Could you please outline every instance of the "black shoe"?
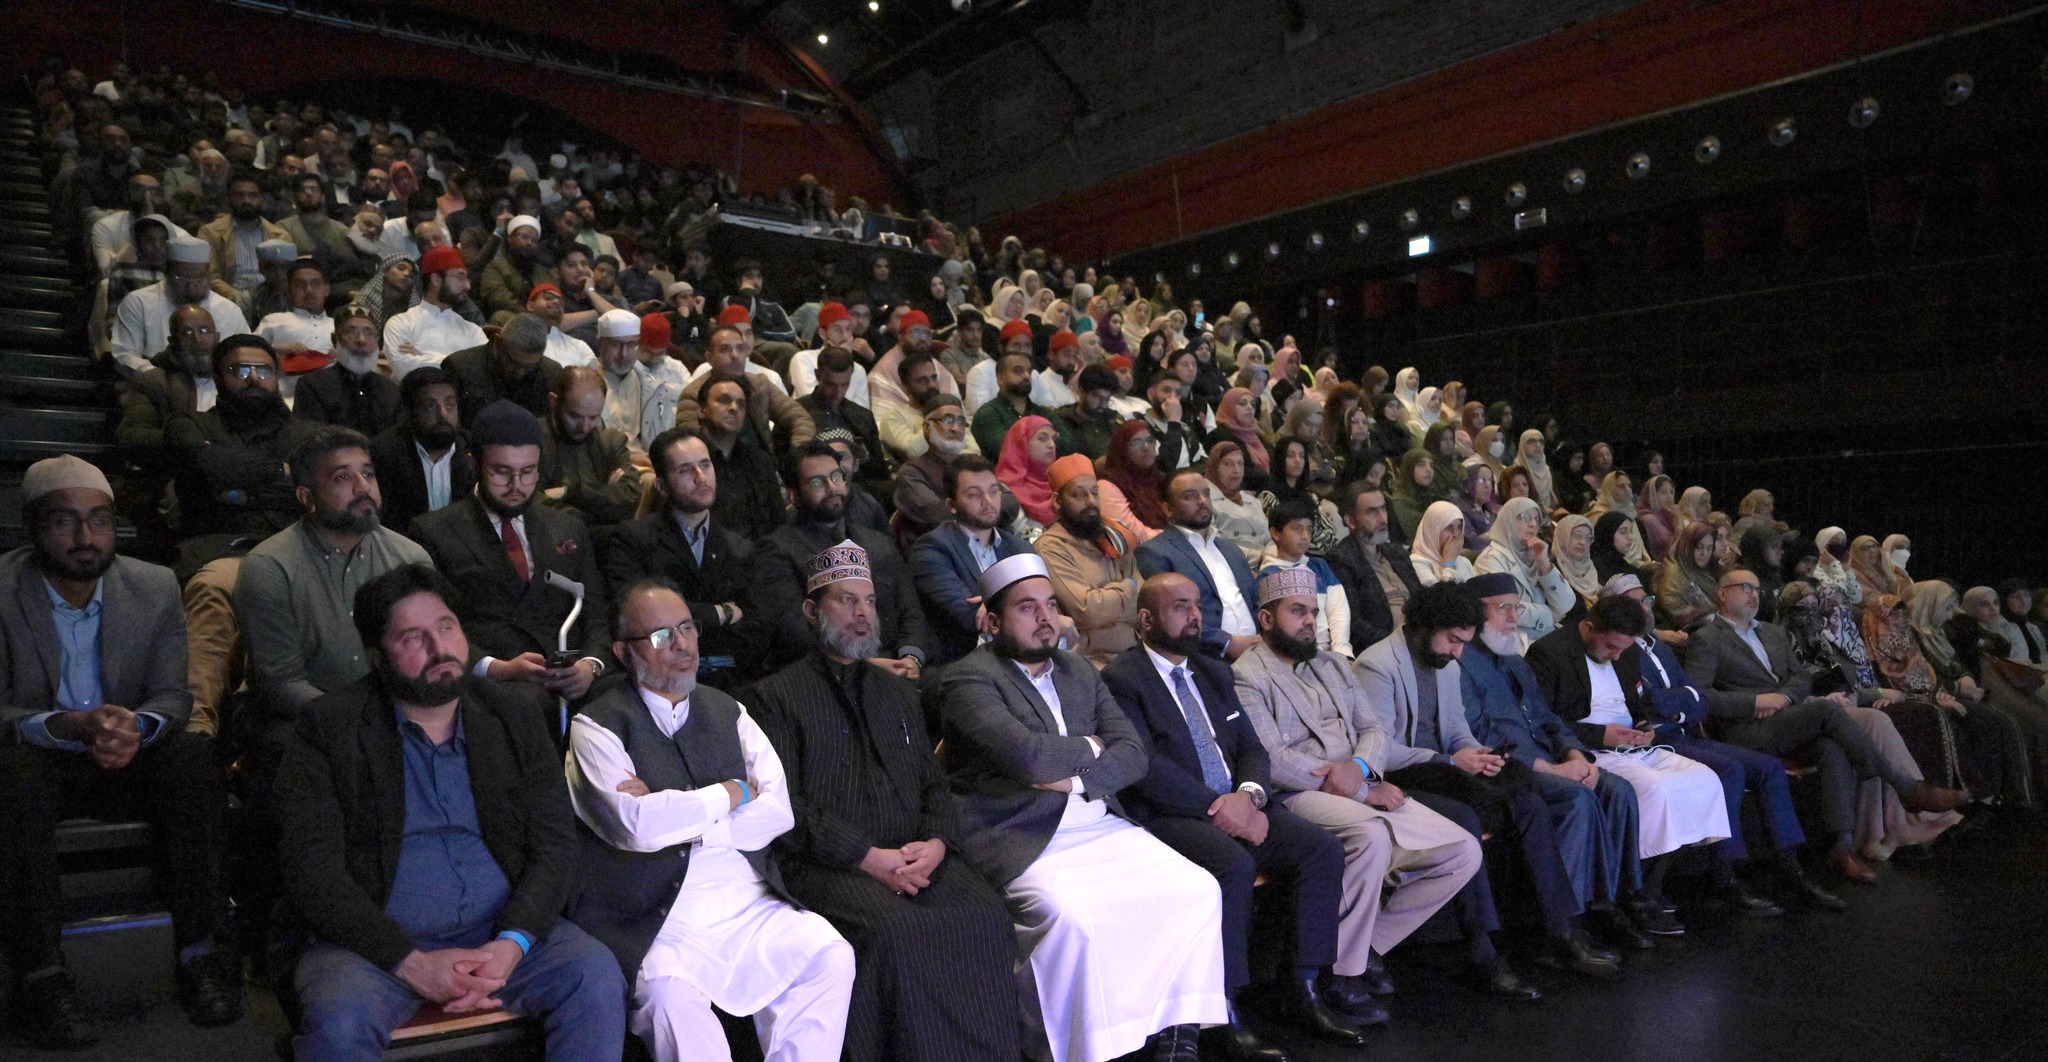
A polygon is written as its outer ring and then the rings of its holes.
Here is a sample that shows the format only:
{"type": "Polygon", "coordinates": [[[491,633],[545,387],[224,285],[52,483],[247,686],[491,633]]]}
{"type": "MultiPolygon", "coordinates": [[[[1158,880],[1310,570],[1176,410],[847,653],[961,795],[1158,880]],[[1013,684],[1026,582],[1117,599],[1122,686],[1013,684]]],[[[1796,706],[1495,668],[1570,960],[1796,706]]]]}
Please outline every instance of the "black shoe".
{"type": "Polygon", "coordinates": [[[1543,997],[1538,989],[1519,978],[1503,959],[1497,955],[1490,959],[1473,962],[1467,966],[1463,978],[1468,985],[1495,997],[1524,1002],[1539,1002],[1543,997]]]}
{"type": "Polygon", "coordinates": [[[75,986],[67,970],[40,977],[18,989],[13,1007],[17,1021],[28,1038],[36,1047],[48,1050],[76,1050],[98,1043],[99,1034],[84,1017],[77,1001],[75,986]]]}
{"type": "Polygon", "coordinates": [[[1619,981],[1621,974],[1619,956],[1594,945],[1584,929],[1574,926],[1564,935],[1550,938],[1545,947],[1536,953],[1537,961],[1552,968],[1574,973],[1591,979],[1609,982],[1619,981]]]}
{"type": "Polygon", "coordinates": [[[243,1016],[241,965],[239,956],[233,953],[216,951],[179,965],[177,976],[179,1000],[192,1024],[202,1027],[222,1026],[237,1021],[243,1016]]]}
{"type": "Polygon", "coordinates": [[[1386,1007],[1375,998],[1364,978],[1332,975],[1325,983],[1320,996],[1321,1001],[1344,1021],[1361,1026],[1382,1025],[1391,1019],[1386,1007]]]}
{"type": "Polygon", "coordinates": [[[1284,1050],[1263,1040],[1240,1022],[1233,1020],[1230,1024],[1201,1029],[1198,1040],[1203,1057],[1225,1060],[1225,1062],[1290,1062],[1284,1050]]]}
{"type": "Polygon", "coordinates": [[[1626,905],[1629,918],[1641,932],[1655,936],[1679,936],[1685,933],[1685,926],[1676,917],[1674,912],[1666,910],[1662,902],[1653,900],[1633,900],[1626,905]]]}
{"type": "Polygon", "coordinates": [[[1166,1027],[1155,1034],[1150,1041],[1149,1055],[1157,1062],[1200,1062],[1200,1027],[1196,1024],[1185,1024],[1166,1027]]]}
{"type": "Polygon", "coordinates": [[[1715,901],[1731,910],[1743,915],[1756,918],[1776,918],[1784,916],[1783,908],[1769,900],[1751,893],[1737,880],[1716,889],[1714,895],[1715,901]]]}
{"type": "Polygon", "coordinates": [[[1784,887],[1795,902],[1806,908],[1836,912],[1846,912],[1848,905],[1836,895],[1823,889],[1800,871],[1786,876],[1784,887]]]}
{"type": "Polygon", "coordinates": [[[1364,987],[1366,991],[1375,996],[1389,996],[1395,993],[1395,985],[1386,971],[1383,957],[1376,952],[1369,951],[1368,965],[1366,969],[1357,979],[1364,987]]]}

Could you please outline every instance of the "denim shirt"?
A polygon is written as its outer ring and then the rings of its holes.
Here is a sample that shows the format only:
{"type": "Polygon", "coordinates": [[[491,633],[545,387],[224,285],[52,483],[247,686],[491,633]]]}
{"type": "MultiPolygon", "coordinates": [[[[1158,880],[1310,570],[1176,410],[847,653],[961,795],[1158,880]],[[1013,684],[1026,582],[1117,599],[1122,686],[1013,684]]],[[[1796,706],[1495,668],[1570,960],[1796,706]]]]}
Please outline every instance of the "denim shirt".
{"type": "Polygon", "coordinates": [[[454,734],[444,744],[434,745],[420,727],[396,705],[403,758],[406,815],[398,865],[385,911],[414,937],[419,950],[480,946],[492,939],[495,919],[510,893],[510,884],[483,841],[470,782],[463,725],[458,711],[454,734]]]}

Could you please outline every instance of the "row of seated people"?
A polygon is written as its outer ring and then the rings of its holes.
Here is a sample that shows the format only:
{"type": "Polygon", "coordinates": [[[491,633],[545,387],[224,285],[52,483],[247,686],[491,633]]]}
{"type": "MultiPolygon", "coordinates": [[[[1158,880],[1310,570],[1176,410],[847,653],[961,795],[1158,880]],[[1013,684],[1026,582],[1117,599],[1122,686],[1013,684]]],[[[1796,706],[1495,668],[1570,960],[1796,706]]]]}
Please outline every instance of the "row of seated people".
{"type": "MultiPolygon", "coordinates": [[[[423,999],[457,1011],[499,1005],[544,1016],[555,1057],[609,1057],[629,1028],[660,1058],[719,1036],[710,1007],[753,1016],[769,1057],[1016,1057],[1024,1039],[1056,1058],[1191,1057],[1202,1043],[1231,1058],[1278,1056],[1234,1016],[1249,983],[1250,884],[1262,872],[1295,919],[1276,1009],[1317,1039],[1359,1044],[1358,1026],[1386,1020],[1384,955],[1441,908],[1460,932],[1476,984],[1511,999],[1538,996],[1494,950],[1500,920],[1477,846],[1486,833],[1508,844],[1536,960],[1601,980],[1620,976],[1620,959],[1586,932],[1632,948],[1684,930],[1660,889],[1672,852],[1707,845],[1717,900],[1750,917],[1784,913],[1737,878],[1743,802],[1756,803],[1783,899],[1840,909],[1800,868],[1804,836],[1777,754],[1812,756],[1825,780],[1824,846],[1848,845],[1858,784],[1882,785],[1912,814],[1952,813],[1965,794],[1926,783],[1868,736],[1842,694],[1819,698],[1784,629],[1758,620],[1755,575],[1724,572],[1717,616],[1678,656],[1655,637],[1639,579],[1617,576],[1581,619],[1522,649],[1516,581],[1503,572],[1359,598],[1398,617],[1350,660],[1319,647],[1322,580],[1302,564],[1257,577],[1212,526],[1207,479],[1184,469],[1160,488],[1172,528],[1136,550],[1134,643],[1103,662],[1064,650],[1063,580],[1051,552],[998,552],[1001,485],[984,459],[956,458],[945,481],[954,518],[916,542],[918,562],[950,553],[953,607],[974,606],[975,640],[956,661],[923,675],[921,593],[891,540],[847,519],[845,458],[828,443],[792,447],[782,467],[794,518],[758,547],[718,526],[719,469],[702,434],[671,429],[652,448],[663,507],[620,530],[602,563],[579,516],[537,505],[546,435],[539,417],[499,400],[469,422],[475,493],[414,521],[414,541],[384,526],[373,444],[347,427],[314,429],[285,462],[301,516],[248,551],[232,590],[244,631],[288,906],[310,945],[294,969],[303,1057],[369,1057],[423,999]],[[776,629],[768,678],[720,691],[713,638],[763,618],[776,629]],[[566,658],[545,651],[568,602],[547,571],[584,584],[586,612],[566,658]],[[743,559],[732,601],[697,596],[717,548],[743,559]],[[556,697],[574,706],[566,777],[550,733],[556,697]],[[1033,977],[1024,1007],[1009,966],[1021,944],[1033,977]]],[[[57,949],[53,823],[78,805],[140,811],[167,833],[184,1001],[202,1023],[239,1015],[239,960],[221,946],[220,793],[207,731],[192,727],[184,613],[175,575],[113,552],[114,491],[97,468],[63,457],[31,468],[23,498],[36,543],[6,557],[7,618],[10,850],[24,891],[10,930],[26,1018],[49,1045],[87,1041],[57,949]]],[[[1069,457],[1055,473],[1059,531],[1103,542],[1093,467],[1069,457]]],[[[266,352],[244,340],[219,346],[217,384],[275,382],[266,352]]],[[[1353,543],[1384,558],[1384,495],[1359,489],[1353,543]]]]}

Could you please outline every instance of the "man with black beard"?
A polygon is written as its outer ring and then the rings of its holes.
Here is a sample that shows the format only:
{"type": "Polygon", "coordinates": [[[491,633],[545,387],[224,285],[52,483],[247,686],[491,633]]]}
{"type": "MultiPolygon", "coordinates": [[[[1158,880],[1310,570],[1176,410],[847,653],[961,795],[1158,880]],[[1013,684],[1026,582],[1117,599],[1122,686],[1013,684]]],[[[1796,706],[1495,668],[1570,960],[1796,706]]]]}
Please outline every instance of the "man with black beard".
{"type": "MultiPolygon", "coordinates": [[[[933,402],[942,395],[958,405],[959,398],[942,390],[940,381],[951,379],[926,347],[913,350],[902,357],[900,370],[904,397],[899,399],[875,398],[874,416],[880,437],[893,461],[906,462],[922,454],[927,446],[922,422],[933,408],[933,402]]],[[[972,443],[966,431],[965,417],[962,413],[959,436],[963,447],[979,454],[980,448],[972,443]]]]}
{"type": "Polygon", "coordinates": [[[1355,648],[1373,645],[1400,628],[1407,598],[1421,587],[1406,549],[1390,541],[1386,493],[1359,480],[1347,487],[1340,509],[1351,533],[1331,548],[1325,558],[1345,590],[1351,611],[1351,643],[1355,648]]]}
{"type": "Polygon", "coordinates": [[[1074,454],[1056,460],[1047,470],[1047,483],[1054,493],[1059,518],[1034,542],[1034,549],[1046,563],[1063,616],[1073,619],[1080,635],[1074,650],[1099,667],[1137,644],[1136,628],[1139,584],[1135,556],[1135,537],[1128,528],[1101,515],[1095,466],[1084,455],[1074,454]]]}
{"type": "Polygon", "coordinates": [[[756,385],[743,375],[719,371],[703,379],[701,417],[694,426],[679,419],[676,427],[700,431],[710,449],[720,488],[713,508],[721,521],[752,541],[761,541],[783,523],[785,507],[773,460],[766,449],[745,431],[751,392],[756,385]]]}
{"type": "Polygon", "coordinates": [[[163,893],[171,907],[181,1001],[195,1024],[220,1025],[241,1017],[239,964],[230,948],[214,953],[214,935],[226,911],[220,864],[223,799],[207,734],[186,729],[192,698],[186,687],[186,632],[176,581],[165,568],[116,555],[113,496],[103,472],[68,454],[32,464],[22,479],[23,517],[33,543],[0,556],[0,879],[9,882],[3,925],[6,957],[15,977],[11,1008],[35,1046],[54,1050],[84,1047],[97,1038],[79,1010],[59,942],[65,912],[53,837],[58,821],[76,816],[147,819],[163,856],[163,893]]]}
{"type": "Polygon", "coordinates": [[[592,681],[609,667],[608,595],[584,521],[568,510],[534,504],[542,495],[543,433],[538,420],[518,405],[502,401],[486,408],[470,426],[473,456],[479,473],[475,492],[415,521],[411,530],[439,569],[467,591],[456,607],[478,651],[474,673],[496,680],[530,682],[573,702],[587,695],[592,681]],[[584,585],[584,607],[569,635],[575,658],[555,660],[561,626],[575,605],[573,594],[545,582],[551,572],[584,585]]]}
{"type": "MultiPolygon", "coordinates": [[[[194,235],[211,245],[212,253],[210,284],[214,291],[227,298],[246,303],[246,294],[264,282],[256,248],[266,240],[291,240],[288,231],[262,217],[263,190],[259,179],[250,173],[230,177],[226,190],[227,212],[198,228],[194,235]]],[[[140,218],[152,211],[143,209],[133,215],[140,218]]]]}
{"type": "Polygon", "coordinates": [[[298,379],[293,411],[297,417],[317,423],[338,424],[373,437],[395,424],[402,404],[399,385],[377,371],[381,335],[375,314],[362,303],[351,303],[330,320],[332,364],[298,379]]]}
{"type": "Polygon", "coordinates": [[[462,424],[454,382],[439,365],[425,365],[408,374],[399,386],[399,402],[403,419],[374,437],[371,447],[372,460],[380,475],[380,487],[384,500],[384,523],[406,534],[414,520],[475,491],[476,469],[462,424]]]}
{"type": "Polygon", "coordinates": [[[1006,557],[1031,551],[1031,543],[1003,529],[1002,508],[1016,503],[995,474],[993,463],[979,455],[964,455],[950,462],[942,479],[944,501],[951,518],[913,541],[908,556],[930,631],[928,663],[934,670],[959,658],[975,647],[980,600],[977,585],[981,572],[1006,557]]]}
{"type": "Polygon", "coordinates": [[[465,673],[470,648],[450,602],[457,595],[450,579],[422,562],[388,571],[351,594],[348,637],[367,652],[365,675],[309,705],[290,733],[275,789],[283,880],[298,923],[309,929],[297,966],[287,966],[303,1010],[294,1047],[299,1058],[376,1060],[396,1027],[429,1001],[453,1015],[502,1007],[543,1020],[550,1058],[597,1058],[617,1054],[625,1037],[625,985],[609,952],[581,928],[559,917],[573,883],[577,835],[542,692],[521,683],[477,683],[465,673]]]}
{"type": "Polygon", "coordinates": [[[577,513],[591,526],[613,526],[633,518],[647,476],[633,460],[633,451],[627,433],[604,426],[608,387],[603,374],[595,368],[580,365],[566,367],[558,378],[550,415],[543,421],[542,488],[543,504],[577,513]]]}
{"type": "Polygon", "coordinates": [[[1073,443],[1050,411],[1032,401],[1033,378],[1031,354],[1027,351],[1005,351],[995,362],[997,393],[976,410],[971,421],[971,431],[983,454],[1000,454],[1005,435],[1015,422],[1027,416],[1040,416],[1053,423],[1058,441],[1058,453],[1073,453],[1073,443]]]}
{"type": "Polygon", "coordinates": [[[957,812],[927,732],[914,683],[867,662],[880,651],[875,587],[864,550],[848,540],[812,557],[802,608],[817,645],[799,661],[754,687],[748,701],[787,773],[795,826],[778,841],[790,895],[831,922],[856,950],[856,977],[847,1023],[846,1058],[855,1062],[976,1059],[1011,1062],[1018,1058],[1016,988],[1010,971],[1016,942],[1001,897],[952,851],[959,839],[957,812]]]}

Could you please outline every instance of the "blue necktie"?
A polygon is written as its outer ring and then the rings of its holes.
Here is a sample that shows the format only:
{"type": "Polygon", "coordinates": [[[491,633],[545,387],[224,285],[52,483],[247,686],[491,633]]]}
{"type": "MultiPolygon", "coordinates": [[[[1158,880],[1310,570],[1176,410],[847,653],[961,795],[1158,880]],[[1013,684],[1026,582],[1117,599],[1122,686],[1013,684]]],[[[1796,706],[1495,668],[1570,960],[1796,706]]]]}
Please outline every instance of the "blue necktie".
{"type": "Polygon", "coordinates": [[[1187,681],[1185,668],[1175,667],[1172,671],[1174,691],[1190,733],[1200,763],[1205,784],[1213,791],[1219,794],[1227,793],[1231,787],[1230,775],[1222,760],[1217,744],[1206,722],[1201,716],[1202,711],[1187,681]]]}

